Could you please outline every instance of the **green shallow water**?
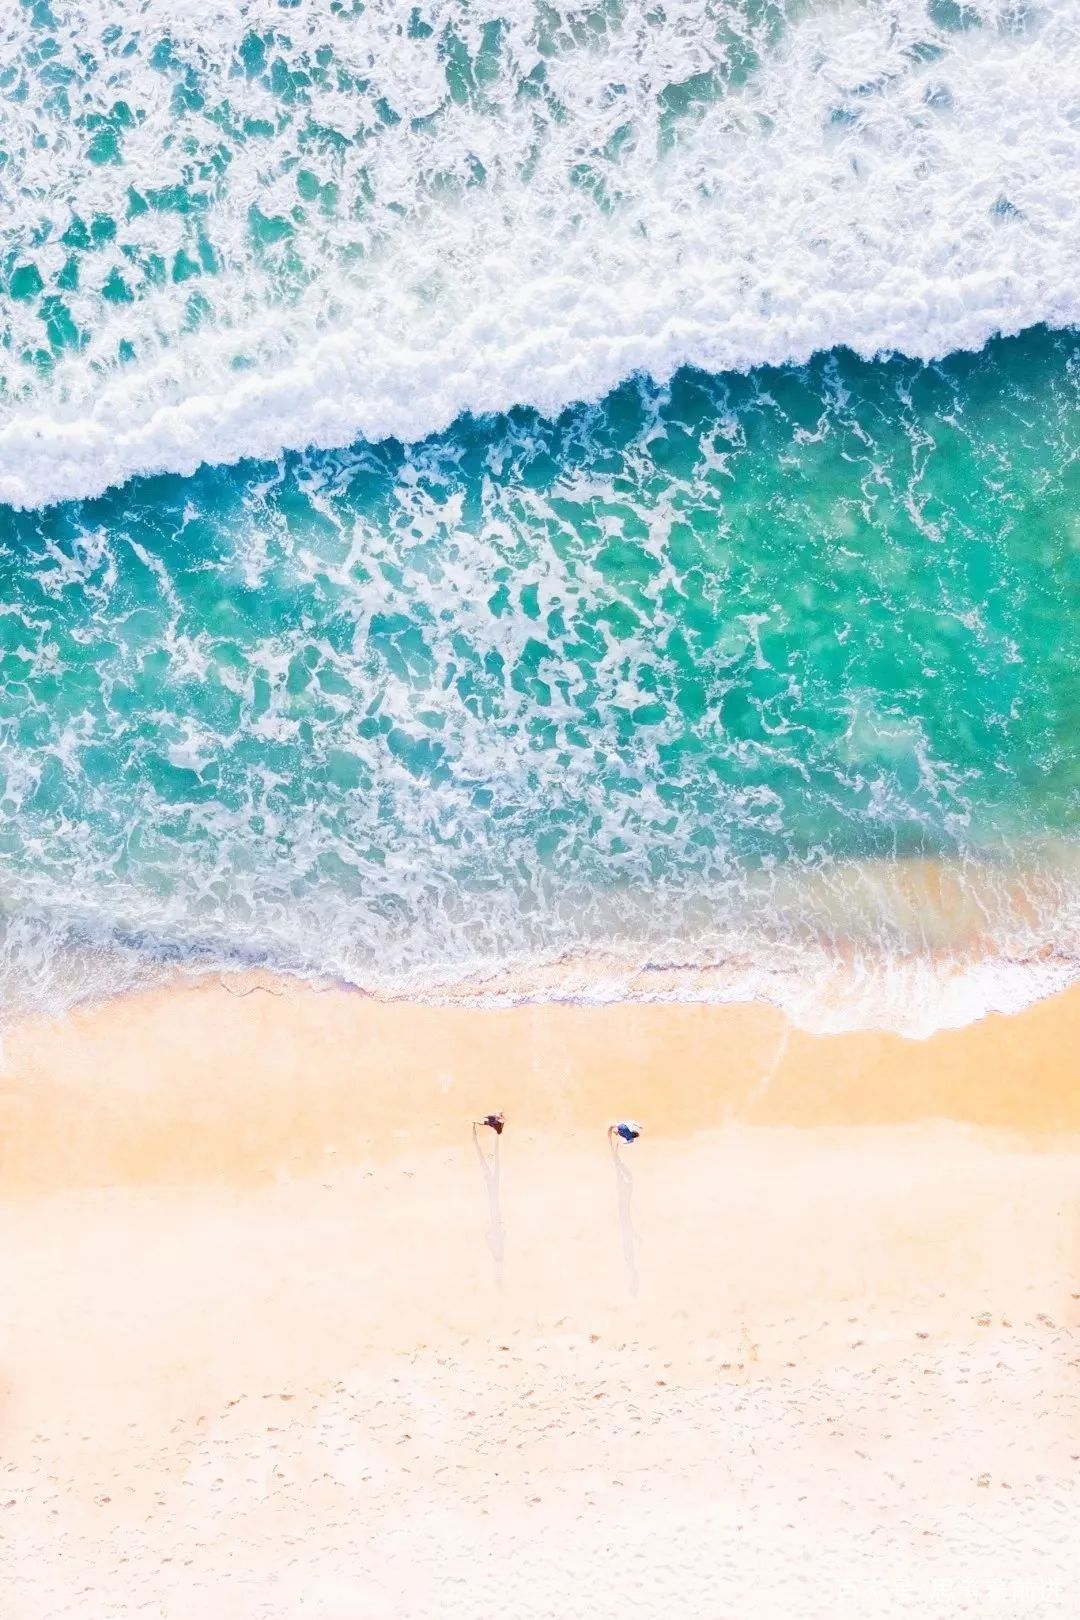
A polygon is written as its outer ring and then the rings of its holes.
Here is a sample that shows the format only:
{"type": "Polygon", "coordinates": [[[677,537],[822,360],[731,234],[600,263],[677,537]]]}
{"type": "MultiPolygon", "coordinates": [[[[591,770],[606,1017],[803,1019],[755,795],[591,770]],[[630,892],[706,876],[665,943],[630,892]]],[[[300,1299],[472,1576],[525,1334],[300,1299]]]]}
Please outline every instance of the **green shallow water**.
{"type": "MultiPolygon", "coordinates": [[[[1080,339],[1039,330],[933,366],[830,354],[806,368],[717,377],[682,371],[666,390],[640,381],[549,423],[526,411],[471,421],[409,449],[393,442],[134,482],[95,501],[0,517],[0,831],[9,974],[53,997],[88,984],[87,954],[109,978],[185,952],[197,961],[255,960],[382,985],[616,946],[638,960],[685,962],[735,952],[764,969],[835,940],[851,863],[943,859],[960,873],[1008,950],[1073,950],[1074,892],[1066,860],[1078,827],[1080,683],[1080,339]],[[1041,913],[1017,919],[995,878],[1038,870],[1041,913]]],[[[919,955],[927,934],[865,894],[848,932],[859,949],[919,955]]]]}

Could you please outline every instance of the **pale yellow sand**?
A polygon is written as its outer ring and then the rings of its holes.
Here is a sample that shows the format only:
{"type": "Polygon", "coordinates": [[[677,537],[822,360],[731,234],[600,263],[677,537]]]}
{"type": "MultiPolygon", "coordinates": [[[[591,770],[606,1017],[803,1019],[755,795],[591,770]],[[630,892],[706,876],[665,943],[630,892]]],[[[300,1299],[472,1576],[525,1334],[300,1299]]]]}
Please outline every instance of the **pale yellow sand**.
{"type": "Polygon", "coordinates": [[[1080,994],[916,1044],[885,1036],[808,1037],[766,1007],[548,1007],[486,1012],[377,1004],[356,995],[248,979],[157,992],[8,1033],[0,1082],[0,1603],[2,1620],[164,1615],[170,1620],[380,1620],[419,1616],[619,1616],[1076,1615],[1080,1610],[1080,1085],[1080,994]],[[498,1106],[510,1117],[496,1156],[481,1162],[467,1120],[498,1106]],[[613,1158],[603,1127],[625,1113],[645,1121],[645,1138],[613,1158]]]}

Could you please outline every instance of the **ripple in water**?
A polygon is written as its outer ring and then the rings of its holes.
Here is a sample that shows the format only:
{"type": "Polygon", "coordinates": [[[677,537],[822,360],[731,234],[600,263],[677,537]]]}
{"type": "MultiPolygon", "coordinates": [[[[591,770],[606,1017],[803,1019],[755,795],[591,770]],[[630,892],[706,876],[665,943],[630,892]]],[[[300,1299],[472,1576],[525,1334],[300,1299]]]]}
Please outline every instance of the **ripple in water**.
{"type": "Polygon", "coordinates": [[[1080,4],[1007,0],[880,0],[825,6],[769,0],[603,0],[587,9],[511,0],[242,0],[178,6],[165,0],[21,0],[0,18],[0,183],[5,201],[0,264],[0,499],[22,508],[97,494],[134,475],[394,436],[410,441],[444,429],[462,412],[501,412],[526,403],[552,415],[576,400],[597,400],[637,371],[664,383],[684,364],[715,372],[796,361],[835,347],[935,358],[1035,324],[1075,324],[1080,272],[1080,4]]]}
{"type": "Polygon", "coordinates": [[[394,441],[133,482],[94,501],[5,516],[0,557],[0,804],[8,1007],[52,1003],[144,980],[166,966],[253,962],[360,983],[383,995],[770,996],[807,1023],[886,1023],[915,1033],[1039,994],[1073,974],[1078,945],[1075,728],[1080,686],[1077,505],[1079,340],[1043,330],[935,365],[826,356],[807,366],[714,376],[684,369],[665,388],[639,380],[548,422],[522,408],[406,446],[394,441]]]}

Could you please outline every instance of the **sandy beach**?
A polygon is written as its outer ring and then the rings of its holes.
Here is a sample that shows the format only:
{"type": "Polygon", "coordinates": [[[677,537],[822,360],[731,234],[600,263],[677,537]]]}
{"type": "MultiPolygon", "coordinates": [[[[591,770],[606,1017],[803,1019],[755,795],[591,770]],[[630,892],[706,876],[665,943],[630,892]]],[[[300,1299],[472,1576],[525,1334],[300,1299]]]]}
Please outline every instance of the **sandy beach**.
{"type": "Polygon", "coordinates": [[[0,1074],[0,1611],[6,1620],[136,1616],[345,1620],[430,1616],[1074,1615],[1080,1607],[1080,1086],[1080,991],[918,1042],[877,1034],[809,1035],[766,1006],[547,1006],[484,1011],[378,1003],[343,990],[249,977],[168,987],[8,1031],[0,1074]],[[613,1155],[604,1127],[627,1114],[646,1124],[639,1143],[613,1155]],[[507,1132],[474,1143],[469,1119],[500,1107],[507,1132]]]}

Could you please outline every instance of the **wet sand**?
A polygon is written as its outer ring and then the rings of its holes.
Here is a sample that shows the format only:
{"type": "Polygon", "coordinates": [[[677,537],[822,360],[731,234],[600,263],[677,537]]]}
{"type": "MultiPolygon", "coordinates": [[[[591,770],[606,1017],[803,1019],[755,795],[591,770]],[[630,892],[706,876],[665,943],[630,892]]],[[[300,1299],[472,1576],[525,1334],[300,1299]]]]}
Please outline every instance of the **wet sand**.
{"type": "Polygon", "coordinates": [[[966,1601],[992,1613],[1073,1615],[1080,1604],[1075,1524],[1080,1502],[1080,992],[915,1043],[888,1034],[806,1035],[766,1006],[545,1006],[485,1011],[377,1003],[354,993],[250,977],[154,991],[8,1032],[0,1081],[0,1564],[5,1620],[133,1615],[319,1617],[662,1614],[957,1615],[966,1601]],[[604,1127],[626,1114],[645,1122],[642,1141],[613,1154],[604,1127]],[[505,1109],[506,1134],[472,1139],[471,1116],[505,1109]]]}

